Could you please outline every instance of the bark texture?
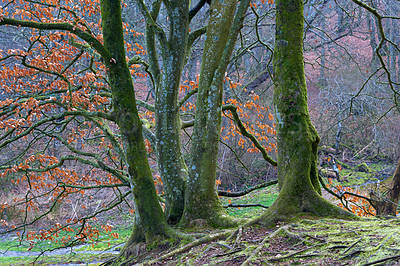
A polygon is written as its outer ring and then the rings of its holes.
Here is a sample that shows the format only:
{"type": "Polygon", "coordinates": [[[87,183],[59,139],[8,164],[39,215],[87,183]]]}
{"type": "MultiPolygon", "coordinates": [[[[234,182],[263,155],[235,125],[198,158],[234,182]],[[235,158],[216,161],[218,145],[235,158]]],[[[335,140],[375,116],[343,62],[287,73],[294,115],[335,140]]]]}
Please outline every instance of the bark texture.
{"type": "Polygon", "coordinates": [[[136,218],[133,233],[122,252],[125,252],[133,242],[144,241],[150,243],[161,238],[168,238],[171,232],[159,203],[157,194],[154,185],[152,174],[148,163],[147,154],[142,134],[142,125],[137,110],[133,84],[129,69],[127,65],[124,47],[123,32],[121,14],[121,4],[120,0],[101,0],[101,10],[104,45],[112,57],[106,63],[108,76],[112,94],[112,98],[114,109],[113,114],[119,127],[124,147],[130,180],[136,206],[136,218]]]}
{"type": "Polygon", "coordinates": [[[378,215],[389,216],[387,215],[396,216],[398,204],[399,204],[400,196],[400,160],[399,160],[389,188],[389,190],[384,201],[375,201],[376,213],[378,215]]]}
{"type": "Polygon", "coordinates": [[[160,173],[164,186],[166,198],[166,211],[167,219],[170,224],[176,224],[180,219],[183,213],[184,207],[184,200],[185,184],[188,175],[188,171],[182,153],[180,136],[181,126],[181,120],[179,114],[179,100],[178,96],[186,51],[189,29],[189,1],[171,1],[167,8],[170,20],[169,37],[161,52],[163,60],[162,70],[160,76],[160,82],[156,90],[156,100],[155,104],[156,116],[157,159],[160,173]]]}
{"type": "Polygon", "coordinates": [[[274,100],[276,116],[278,153],[278,176],[280,193],[277,199],[268,211],[259,221],[268,223],[287,218],[301,212],[308,212],[318,216],[339,215],[351,216],[347,212],[331,204],[320,196],[321,190],[318,182],[317,161],[317,150],[320,138],[310,120],[307,102],[307,92],[304,69],[303,56],[303,33],[304,21],[302,0],[276,0],[276,31],[274,57],[274,77],[275,81],[274,100]]]}
{"type": "Polygon", "coordinates": [[[249,4],[248,0],[241,2],[236,11],[237,1],[233,0],[225,0],[211,2],[210,18],[206,34],[207,38],[205,44],[203,55],[196,108],[196,112],[193,135],[192,137],[191,162],[189,169],[189,177],[185,199],[185,209],[182,224],[186,224],[193,220],[202,219],[207,220],[210,225],[220,227],[227,227],[237,224],[228,215],[220,203],[216,191],[215,186],[219,140],[221,127],[221,118],[223,87],[223,81],[228,63],[239,31],[243,22],[244,16],[249,4]]]}

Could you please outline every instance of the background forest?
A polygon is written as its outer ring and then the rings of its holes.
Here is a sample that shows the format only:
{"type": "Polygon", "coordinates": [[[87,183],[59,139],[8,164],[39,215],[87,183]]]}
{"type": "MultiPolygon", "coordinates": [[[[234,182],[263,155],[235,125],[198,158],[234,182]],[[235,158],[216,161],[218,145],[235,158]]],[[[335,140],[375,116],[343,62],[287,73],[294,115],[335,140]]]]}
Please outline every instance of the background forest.
{"type": "MultiPolygon", "coordinates": [[[[400,157],[399,112],[400,58],[399,1],[371,0],[248,1],[179,1],[169,0],[105,1],[3,0],[0,5],[0,224],[5,240],[17,236],[4,249],[22,248],[40,252],[87,243],[124,243],[116,258],[107,263],[130,265],[145,248],[207,241],[195,230],[236,228],[244,223],[268,228],[296,214],[348,218],[396,215],[400,194],[400,167],[396,167],[400,157]]],[[[218,239],[234,235],[239,239],[239,231],[218,231],[218,239]]],[[[247,264],[256,253],[238,261],[247,264]]]]}

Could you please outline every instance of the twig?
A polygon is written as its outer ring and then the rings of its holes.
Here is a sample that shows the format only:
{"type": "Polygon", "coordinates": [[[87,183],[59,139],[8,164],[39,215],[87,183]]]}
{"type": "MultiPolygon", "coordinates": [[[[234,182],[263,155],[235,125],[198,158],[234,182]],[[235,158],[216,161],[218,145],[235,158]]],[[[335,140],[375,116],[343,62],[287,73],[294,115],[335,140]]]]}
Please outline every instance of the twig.
{"type": "Polygon", "coordinates": [[[274,181],[265,182],[261,184],[251,187],[243,191],[235,192],[230,192],[226,191],[218,190],[218,196],[231,197],[239,197],[247,194],[255,190],[273,185],[277,184],[278,182],[278,180],[272,180],[274,181]]]}
{"type": "Polygon", "coordinates": [[[372,265],[376,264],[390,260],[392,260],[400,258],[400,255],[393,255],[395,256],[386,257],[386,258],[375,261],[361,265],[363,266],[372,265]]]}
{"type": "Polygon", "coordinates": [[[289,226],[284,226],[282,227],[270,234],[265,237],[264,239],[259,245],[252,253],[241,265],[241,266],[245,266],[249,265],[249,263],[254,257],[257,253],[259,253],[262,248],[268,240],[274,237],[280,233],[281,231],[286,230],[286,228],[289,226]]]}
{"type": "Polygon", "coordinates": [[[233,230],[229,230],[224,232],[204,237],[196,240],[180,248],[178,248],[168,253],[153,260],[146,262],[143,263],[143,265],[150,265],[173,256],[184,252],[196,246],[209,242],[225,237],[229,235],[233,232],[233,230]]]}
{"type": "Polygon", "coordinates": [[[372,143],[373,145],[374,140],[371,141],[371,142],[358,152],[350,159],[353,159],[357,156],[363,152],[370,146],[371,146],[372,143]]]}
{"type": "Polygon", "coordinates": [[[222,206],[225,208],[234,207],[257,207],[268,208],[270,207],[260,204],[230,204],[222,206]]]}

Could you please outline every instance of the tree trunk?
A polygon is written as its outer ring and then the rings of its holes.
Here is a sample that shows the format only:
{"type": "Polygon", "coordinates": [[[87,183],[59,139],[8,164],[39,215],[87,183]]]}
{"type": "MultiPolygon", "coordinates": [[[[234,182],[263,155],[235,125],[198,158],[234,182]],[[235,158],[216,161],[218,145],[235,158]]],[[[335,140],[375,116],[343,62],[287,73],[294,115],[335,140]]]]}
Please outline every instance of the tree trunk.
{"type": "Polygon", "coordinates": [[[389,215],[396,216],[397,208],[399,203],[400,197],[400,160],[399,160],[392,180],[390,186],[388,193],[387,193],[385,201],[378,205],[380,207],[376,208],[377,215],[381,215],[385,216],[389,215]]]}
{"type": "Polygon", "coordinates": [[[170,22],[170,34],[167,47],[162,47],[161,53],[163,60],[162,73],[160,79],[160,83],[156,93],[156,100],[155,104],[156,114],[157,159],[160,173],[164,186],[166,198],[166,211],[167,219],[170,224],[176,224],[181,218],[184,208],[184,198],[185,184],[188,175],[188,171],[182,154],[180,133],[181,129],[181,120],[179,114],[179,100],[178,96],[186,51],[189,28],[189,18],[188,1],[171,1],[168,10],[170,22]]]}
{"type": "Polygon", "coordinates": [[[262,223],[269,223],[302,212],[308,212],[318,216],[337,215],[343,215],[350,216],[351,214],[331,204],[320,196],[321,190],[318,182],[317,161],[317,150],[320,138],[310,120],[307,102],[307,92],[304,69],[303,56],[303,33],[304,21],[302,0],[276,0],[276,31],[274,57],[274,68],[275,78],[274,101],[276,114],[278,154],[278,178],[280,192],[277,199],[268,211],[258,220],[262,223]]]}
{"type": "Polygon", "coordinates": [[[210,225],[226,227],[237,224],[227,214],[220,203],[216,191],[215,186],[218,150],[221,127],[221,112],[223,89],[223,80],[225,76],[225,72],[239,31],[249,4],[249,0],[241,2],[234,20],[237,3],[235,0],[226,0],[224,1],[212,1],[209,24],[207,28],[207,36],[204,49],[199,84],[199,88],[196,106],[196,112],[191,153],[191,164],[189,170],[189,178],[185,198],[185,209],[182,224],[186,224],[193,220],[202,219],[207,220],[210,225]]]}
{"type": "MultiPolygon", "coordinates": [[[[158,201],[158,197],[155,189],[152,174],[149,165],[145,146],[142,134],[142,125],[138,115],[133,84],[129,69],[126,62],[121,14],[121,4],[120,0],[101,0],[101,11],[104,45],[113,58],[105,61],[111,89],[114,110],[113,114],[119,127],[126,156],[126,161],[128,165],[128,171],[131,181],[131,185],[136,205],[136,216],[135,227],[130,240],[151,242],[163,238],[169,237],[171,230],[166,221],[164,214],[158,201]]],[[[131,243],[129,241],[123,251],[126,251],[131,243]]]]}

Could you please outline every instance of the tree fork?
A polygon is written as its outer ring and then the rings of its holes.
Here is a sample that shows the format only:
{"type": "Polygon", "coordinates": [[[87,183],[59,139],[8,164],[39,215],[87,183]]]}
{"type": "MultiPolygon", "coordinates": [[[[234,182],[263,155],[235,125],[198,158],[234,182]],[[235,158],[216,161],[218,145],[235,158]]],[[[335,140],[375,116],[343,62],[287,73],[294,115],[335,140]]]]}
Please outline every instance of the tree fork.
{"type": "Polygon", "coordinates": [[[207,37],[203,54],[196,107],[196,113],[193,132],[193,140],[191,154],[191,164],[189,168],[189,176],[185,199],[185,208],[184,215],[181,220],[181,224],[189,224],[192,220],[202,219],[206,220],[211,225],[217,227],[228,227],[237,225],[238,221],[230,217],[226,212],[219,201],[215,188],[218,148],[221,126],[223,83],[224,76],[239,32],[249,5],[249,0],[243,0],[237,9],[237,1],[233,0],[227,0],[223,1],[213,1],[211,4],[210,20],[206,32],[207,37]]]}

